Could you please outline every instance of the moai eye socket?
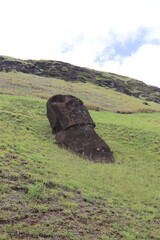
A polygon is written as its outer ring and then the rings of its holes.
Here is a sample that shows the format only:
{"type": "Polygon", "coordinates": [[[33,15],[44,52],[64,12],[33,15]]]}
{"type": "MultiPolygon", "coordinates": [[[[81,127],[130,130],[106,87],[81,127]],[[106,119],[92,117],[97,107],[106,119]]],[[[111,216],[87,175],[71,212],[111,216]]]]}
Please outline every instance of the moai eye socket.
{"type": "Polygon", "coordinates": [[[72,109],[82,108],[81,107],[83,106],[83,102],[81,100],[74,98],[70,100],[66,103],[66,106],[72,109]]]}

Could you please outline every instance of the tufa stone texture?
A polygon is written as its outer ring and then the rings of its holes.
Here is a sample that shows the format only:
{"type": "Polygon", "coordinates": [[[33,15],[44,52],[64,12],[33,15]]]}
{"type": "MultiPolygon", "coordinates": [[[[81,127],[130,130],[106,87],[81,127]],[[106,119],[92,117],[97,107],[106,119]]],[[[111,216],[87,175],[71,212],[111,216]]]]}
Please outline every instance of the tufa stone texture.
{"type": "Polygon", "coordinates": [[[56,134],[56,139],[59,146],[65,147],[84,157],[97,162],[113,163],[115,161],[111,151],[109,147],[97,134],[94,130],[95,124],[90,115],[87,109],[81,100],[73,96],[69,95],[56,95],[49,98],[47,102],[47,116],[51,126],[53,134],[56,134]]]}

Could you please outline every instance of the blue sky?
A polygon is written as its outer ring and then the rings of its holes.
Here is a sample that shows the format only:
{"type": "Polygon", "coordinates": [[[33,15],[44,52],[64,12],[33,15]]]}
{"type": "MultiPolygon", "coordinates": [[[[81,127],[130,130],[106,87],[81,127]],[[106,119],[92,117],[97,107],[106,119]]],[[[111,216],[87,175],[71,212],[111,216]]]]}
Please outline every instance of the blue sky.
{"type": "Polygon", "coordinates": [[[103,66],[104,62],[118,59],[122,64],[123,60],[127,57],[130,57],[138,51],[141,46],[148,44],[156,45],[159,46],[160,44],[160,39],[154,38],[150,39],[149,40],[147,36],[149,35],[152,30],[153,29],[145,28],[141,28],[137,30],[135,37],[131,36],[132,37],[128,36],[124,41],[116,40],[116,36],[112,33],[110,34],[110,38],[112,35],[113,42],[112,40],[112,44],[111,44],[105,48],[96,56],[95,61],[96,62],[101,66],[103,66]]]}
{"type": "MultiPolygon", "coordinates": [[[[103,65],[103,63],[107,60],[111,60],[116,59],[117,56],[120,56],[122,60],[123,59],[126,57],[131,56],[138,51],[138,50],[142,45],[147,44],[147,34],[149,30],[146,28],[140,29],[137,31],[137,35],[134,38],[129,36],[123,42],[119,40],[116,40],[116,36],[112,33],[111,34],[113,41],[109,46],[102,50],[102,52],[96,57],[95,61],[100,64],[103,65]]],[[[152,42],[153,44],[153,39],[152,42]]]]}
{"type": "Polygon", "coordinates": [[[151,85],[160,86],[160,70],[159,66],[160,58],[160,19],[159,14],[160,4],[160,0],[65,0],[0,0],[0,19],[1,25],[0,54],[25,59],[46,59],[63,61],[80,66],[87,67],[94,69],[111,72],[128,76],[141,80],[151,85]]]}

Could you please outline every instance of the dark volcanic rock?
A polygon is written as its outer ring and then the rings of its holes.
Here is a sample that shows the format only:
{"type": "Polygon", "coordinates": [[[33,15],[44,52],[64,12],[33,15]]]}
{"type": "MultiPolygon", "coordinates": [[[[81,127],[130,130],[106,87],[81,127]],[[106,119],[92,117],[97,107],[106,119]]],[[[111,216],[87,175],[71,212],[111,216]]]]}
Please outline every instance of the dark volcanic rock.
{"type": "Polygon", "coordinates": [[[48,99],[47,106],[47,116],[49,120],[53,133],[57,133],[75,125],[85,124],[89,124],[94,126],[95,128],[95,125],[92,119],[89,114],[88,110],[87,109],[83,104],[83,102],[79,99],[73,96],[69,95],[56,95],[48,99]]]}
{"type": "Polygon", "coordinates": [[[47,103],[47,116],[51,126],[52,132],[56,134],[56,138],[58,145],[64,147],[68,148],[81,155],[89,159],[94,161],[105,162],[109,163],[115,161],[108,145],[98,136],[94,130],[95,124],[90,116],[88,111],[81,100],[73,96],[69,95],[57,95],[50,98],[47,103]]]}

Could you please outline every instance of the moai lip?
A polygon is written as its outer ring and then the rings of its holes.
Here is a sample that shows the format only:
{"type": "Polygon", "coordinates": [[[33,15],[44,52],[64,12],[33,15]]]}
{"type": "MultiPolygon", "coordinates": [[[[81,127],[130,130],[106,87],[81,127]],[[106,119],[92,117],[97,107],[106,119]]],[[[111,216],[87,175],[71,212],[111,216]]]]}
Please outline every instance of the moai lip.
{"type": "Polygon", "coordinates": [[[109,147],[97,134],[94,129],[95,128],[95,124],[88,111],[86,107],[81,100],[73,96],[69,95],[56,95],[49,98],[47,102],[47,116],[51,126],[53,134],[56,134],[56,138],[58,145],[67,148],[84,157],[96,162],[107,162],[105,163],[115,162],[114,158],[111,151],[109,147]]]}

